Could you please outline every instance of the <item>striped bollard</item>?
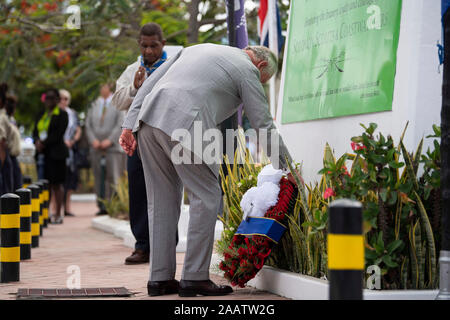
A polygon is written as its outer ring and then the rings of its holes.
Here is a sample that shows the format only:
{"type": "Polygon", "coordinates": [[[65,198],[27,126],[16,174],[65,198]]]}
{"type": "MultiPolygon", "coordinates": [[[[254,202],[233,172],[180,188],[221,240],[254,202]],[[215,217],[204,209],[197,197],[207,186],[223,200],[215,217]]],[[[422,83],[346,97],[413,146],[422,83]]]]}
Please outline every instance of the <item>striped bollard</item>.
{"type": "Polygon", "coordinates": [[[20,260],[24,260],[31,259],[31,240],[32,238],[31,233],[31,218],[32,214],[31,201],[31,190],[22,188],[15,191],[15,193],[20,197],[20,260]]]}
{"type": "Polygon", "coordinates": [[[27,188],[31,183],[32,185],[32,178],[29,176],[25,176],[24,174],[23,179],[23,184],[22,188],[27,188]]]}
{"type": "Polygon", "coordinates": [[[39,213],[40,209],[39,198],[39,186],[35,185],[36,184],[32,184],[27,187],[31,190],[31,202],[32,212],[31,225],[32,247],[33,248],[39,247],[39,237],[40,233],[39,222],[39,213]]]}
{"type": "Polygon", "coordinates": [[[0,215],[0,236],[1,240],[0,249],[0,265],[1,269],[0,274],[0,282],[5,283],[5,282],[18,281],[20,280],[20,197],[11,193],[3,195],[0,199],[0,206],[1,210],[0,215]]]}
{"type": "Polygon", "coordinates": [[[49,181],[45,179],[44,179],[39,180],[43,183],[44,187],[44,206],[43,208],[44,228],[47,228],[50,221],[49,218],[49,181]]]}
{"type": "Polygon", "coordinates": [[[329,207],[329,232],[327,237],[328,249],[328,264],[330,284],[329,291],[329,300],[363,300],[363,288],[364,266],[365,262],[364,255],[364,244],[362,214],[362,206],[360,202],[347,199],[341,199],[332,202],[329,207]]]}
{"type": "Polygon", "coordinates": [[[43,236],[43,232],[44,218],[43,214],[44,204],[44,184],[40,181],[34,183],[36,184],[39,188],[39,222],[40,236],[43,236]]]}

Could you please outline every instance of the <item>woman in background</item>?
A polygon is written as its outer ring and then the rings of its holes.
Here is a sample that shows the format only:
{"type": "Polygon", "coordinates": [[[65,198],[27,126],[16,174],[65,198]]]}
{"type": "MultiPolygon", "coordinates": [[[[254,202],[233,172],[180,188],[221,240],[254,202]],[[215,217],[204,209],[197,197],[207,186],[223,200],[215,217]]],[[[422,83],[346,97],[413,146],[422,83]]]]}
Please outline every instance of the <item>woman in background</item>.
{"type": "Polygon", "coordinates": [[[50,89],[46,91],[43,101],[46,108],[43,115],[39,119],[35,127],[33,135],[37,153],[44,156],[44,178],[49,181],[50,197],[50,201],[54,198],[56,210],[50,217],[50,223],[59,224],[63,223],[63,218],[61,214],[61,210],[64,196],[63,185],[65,181],[66,173],[66,159],[68,156],[68,149],[64,141],[64,136],[68,123],[68,115],[66,111],[62,110],[57,106],[60,101],[60,95],[58,89],[50,89]]]}
{"type": "Polygon", "coordinates": [[[76,143],[80,140],[82,131],[81,129],[76,111],[69,107],[71,100],[71,96],[70,92],[64,89],[59,89],[60,99],[59,107],[68,113],[68,125],[64,135],[64,141],[68,149],[69,153],[66,163],[67,168],[66,175],[66,180],[64,186],[64,216],[74,216],[71,209],[71,194],[77,189],[78,183],[78,169],[74,159],[77,151],[77,147],[76,143]]]}

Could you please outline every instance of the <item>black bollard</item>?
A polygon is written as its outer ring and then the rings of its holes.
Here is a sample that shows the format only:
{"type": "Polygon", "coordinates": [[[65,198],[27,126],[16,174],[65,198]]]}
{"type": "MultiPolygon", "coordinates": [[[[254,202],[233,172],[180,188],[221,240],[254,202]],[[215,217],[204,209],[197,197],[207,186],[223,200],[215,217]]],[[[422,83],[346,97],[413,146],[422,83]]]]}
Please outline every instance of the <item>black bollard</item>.
{"type": "Polygon", "coordinates": [[[44,200],[43,215],[44,221],[43,219],[43,224],[44,228],[47,228],[49,223],[50,223],[49,216],[49,181],[45,179],[44,179],[39,180],[43,183],[44,187],[44,200]]]}
{"type": "Polygon", "coordinates": [[[0,252],[0,263],[1,267],[0,276],[0,282],[5,283],[5,282],[18,281],[20,280],[20,197],[11,193],[3,195],[0,199],[1,216],[0,219],[0,235],[1,239],[0,252]]]}
{"type": "Polygon", "coordinates": [[[341,199],[332,202],[329,207],[329,219],[328,248],[328,264],[330,284],[329,295],[329,300],[363,300],[363,287],[364,267],[365,263],[364,256],[364,243],[362,213],[362,206],[360,202],[346,199],[341,199]]]}
{"type": "Polygon", "coordinates": [[[40,236],[43,236],[43,232],[44,218],[43,214],[44,204],[44,184],[40,181],[34,183],[36,184],[39,188],[39,222],[40,236]]]}
{"type": "Polygon", "coordinates": [[[20,197],[20,260],[26,260],[31,259],[31,217],[32,213],[31,204],[31,190],[22,188],[15,191],[15,193],[20,197]]]}
{"type": "Polygon", "coordinates": [[[40,208],[39,199],[39,193],[40,189],[39,186],[35,185],[36,184],[32,184],[27,187],[31,190],[32,217],[31,222],[32,249],[33,248],[39,247],[39,237],[40,233],[39,222],[39,212],[40,208]]]}
{"type": "Polygon", "coordinates": [[[23,178],[23,184],[22,188],[27,188],[31,183],[32,185],[32,178],[29,176],[24,175],[23,178]]]}

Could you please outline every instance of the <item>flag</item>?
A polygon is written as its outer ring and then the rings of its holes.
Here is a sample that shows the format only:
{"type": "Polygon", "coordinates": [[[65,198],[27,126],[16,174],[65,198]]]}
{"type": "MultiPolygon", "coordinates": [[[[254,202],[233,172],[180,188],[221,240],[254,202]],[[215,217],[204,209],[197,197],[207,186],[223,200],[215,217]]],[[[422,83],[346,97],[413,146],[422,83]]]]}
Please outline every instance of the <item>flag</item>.
{"type": "MultiPolygon", "coordinates": [[[[227,0],[227,5],[228,15],[227,19],[228,29],[228,34],[230,45],[242,49],[248,46],[248,36],[246,18],[244,8],[244,4],[245,0],[227,0]]],[[[242,125],[243,120],[242,116],[243,110],[243,106],[241,105],[238,110],[237,115],[237,124],[242,125]]]]}
{"type": "MultiPolygon", "coordinates": [[[[264,46],[269,47],[269,30],[268,7],[268,0],[260,0],[260,6],[258,12],[258,34],[260,38],[260,45],[264,46]]],[[[279,11],[278,4],[276,4],[277,28],[277,32],[278,52],[280,52],[284,43],[284,39],[282,35],[281,20],[279,11]]]]}
{"type": "Polygon", "coordinates": [[[248,36],[246,18],[244,8],[244,0],[227,0],[227,7],[229,11],[234,11],[234,15],[228,12],[228,30],[230,42],[230,45],[236,47],[243,49],[248,45],[248,36]]]}

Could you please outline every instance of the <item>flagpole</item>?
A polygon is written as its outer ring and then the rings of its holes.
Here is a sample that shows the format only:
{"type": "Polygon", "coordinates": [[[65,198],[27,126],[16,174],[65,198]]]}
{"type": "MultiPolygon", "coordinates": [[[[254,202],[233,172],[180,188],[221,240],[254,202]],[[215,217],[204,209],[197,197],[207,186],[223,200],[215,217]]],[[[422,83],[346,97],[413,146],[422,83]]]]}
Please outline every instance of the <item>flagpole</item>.
{"type": "MultiPolygon", "coordinates": [[[[278,58],[278,42],[277,35],[278,37],[277,26],[276,4],[276,0],[268,0],[268,10],[267,14],[269,34],[269,49],[276,54],[278,58]]],[[[271,78],[269,83],[270,93],[270,111],[274,119],[276,116],[276,75],[271,78]]]]}

